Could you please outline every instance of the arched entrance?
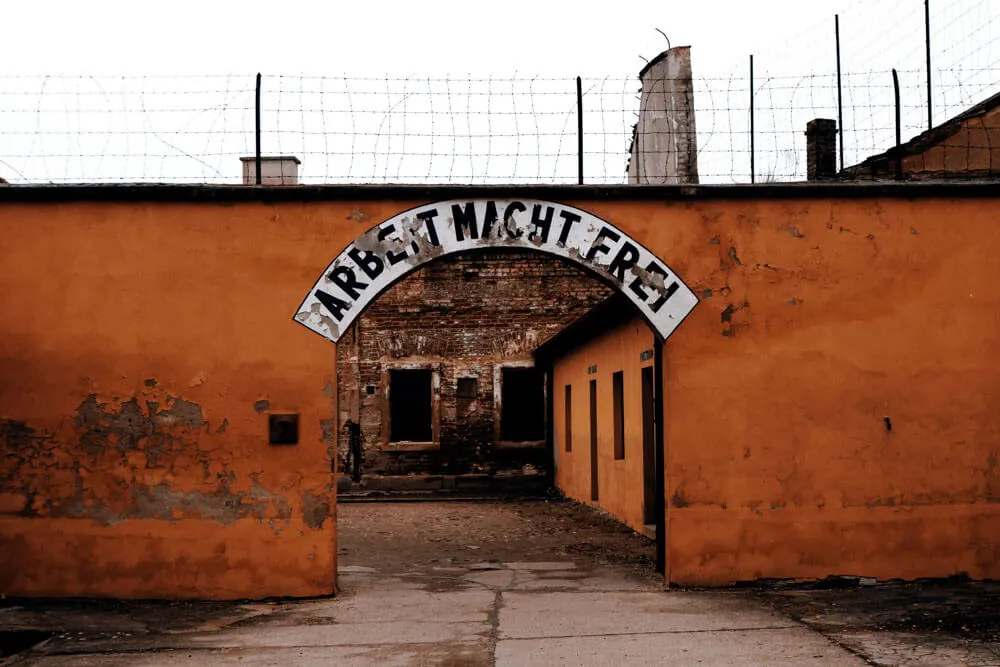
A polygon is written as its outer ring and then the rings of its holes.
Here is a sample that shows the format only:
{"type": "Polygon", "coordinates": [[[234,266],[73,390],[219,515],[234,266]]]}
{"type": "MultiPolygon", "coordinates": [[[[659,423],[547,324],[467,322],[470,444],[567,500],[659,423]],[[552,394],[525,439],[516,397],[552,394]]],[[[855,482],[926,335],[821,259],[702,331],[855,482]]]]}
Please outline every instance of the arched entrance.
{"type": "MultiPolygon", "coordinates": [[[[645,320],[657,338],[657,349],[696,305],[698,299],[669,266],[630,235],[614,225],[583,210],[550,201],[481,198],[465,200],[446,200],[412,208],[368,229],[337,256],[324,271],[293,316],[296,321],[337,344],[366,309],[391,286],[427,264],[451,256],[487,249],[522,250],[545,254],[575,264],[617,290],[645,320]]],[[[660,431],[655,467],[660,501],[657,514],[657,540],[662,564],[664,531],[662,527],[663,468],[662,435],[660,431]]],[[[551,415],[554,389],[548,377],[546,414],[551,415]]],[[[661,354],[656,354],[656,384],[661,384],[661,354]]],[[[408,370],[395,373],[415,375],[422,372],[430,376],[430,370],[408,370]]],[[[429,434],[438,432],[428,427],[428,433],[417,440],[436,440],[429,434]]],[[[591,470],[597,472],[597,452],[592,454],[591,470]]],[[[389,415],[389,423],[398,423],[396,415],[389,415]]],[[[548,431],[550,450],[552,433],[551,427],[548,431]]]]}

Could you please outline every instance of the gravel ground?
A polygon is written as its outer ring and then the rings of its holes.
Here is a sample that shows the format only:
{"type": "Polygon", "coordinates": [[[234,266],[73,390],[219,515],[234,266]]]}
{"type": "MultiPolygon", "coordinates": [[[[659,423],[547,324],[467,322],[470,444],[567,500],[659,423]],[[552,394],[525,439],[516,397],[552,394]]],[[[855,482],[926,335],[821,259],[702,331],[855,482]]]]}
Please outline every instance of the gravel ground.
{"type": "Polygon", "coordinates": [[[447,565],[460,567],[482,562],[545,561],[573,560],[581,567],[595,568],[610,565],[628,569],[629,576],[657,583],[663,580],[655,572],[655,543],[593,509],[565,500],[497,502],[385,502],[343,503],[338,505],[338,550],[341,566],[371,567],[381,572],[400,572],[434,568],[447,565]]]}

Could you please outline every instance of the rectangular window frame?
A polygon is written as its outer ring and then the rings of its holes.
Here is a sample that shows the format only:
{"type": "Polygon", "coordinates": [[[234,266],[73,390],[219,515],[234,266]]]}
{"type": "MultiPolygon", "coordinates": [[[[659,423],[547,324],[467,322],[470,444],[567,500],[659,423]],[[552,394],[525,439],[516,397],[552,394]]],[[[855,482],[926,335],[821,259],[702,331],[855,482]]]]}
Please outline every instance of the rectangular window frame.
{"type": "Polygon", "coordinates": [[[382,427],[380,440],[382,449],[386,451],[423,451],[440,449],[440,415],[441,393],[441,377],[442,373],[441,362],[400,362],[384,364],[381,370],[382,407],[381,411],[382,421],[382,427]],[[432,386],[431,391],[431,423],[432,439],[428,441],[391,441],[391,413],[390,392],[391,372],[397,370],[430,370],[432,386]]]}
{"type": "MultiPolygon", "coordinates": [[[[496,447],[508,449],[543,449],[547,446],[548,422],[547,416],[543,415],[542,438],[538,440],[518,441],[501,440],[502,395],[502,377],[504,368],[535,368],[536,364],[531,360],[514,360],[493,364],[493,379],[494,399],[493,403],[494,417],[494,441],[496,447]]],[[[544,410],[548,411],[548,384],[543,371],[542,397],[544,410]]]]}

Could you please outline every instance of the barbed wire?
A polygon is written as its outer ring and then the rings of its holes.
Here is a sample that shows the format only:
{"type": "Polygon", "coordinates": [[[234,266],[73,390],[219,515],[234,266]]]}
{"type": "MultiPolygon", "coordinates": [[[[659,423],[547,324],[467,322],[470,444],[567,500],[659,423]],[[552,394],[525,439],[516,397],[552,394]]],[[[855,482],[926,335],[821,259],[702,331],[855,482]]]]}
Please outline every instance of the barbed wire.
{"type": "MultiPolygon", "coordinates": [[[[294,155],[303,160],[300,176],[303,183],[425,182],[430,183],[573,183],[577,177],[576,97],[574,80],[533,78],[372,78],[264,76],[261,135],[265,154],[294,155]]],[[[255,123],[253,77],[0,77],[0,170],[10,182],[239,182],[240,158],[253,155],[255,123]]],[[[805,175],[804,127],[813,117],[836,117],[836,79],[835,75],[771,76],[764,72],[754,80],[755,136],[758,180],[802,180],[805,175]]],[[[750,82],[748,77],[694,77],[699,169],[702,182],[749,182],[750,82]]],[[[639,104],[639,80],[603,78],[583,81],[584,175],[589,183],[623,183],[639,104]]],[[[891,79],[888,72],[866,72],[844,76],[846,162],[851,165],[892,146],[895,131],[891,79]]],[[[900,71],[903,88],[902,114],[910,135],[920,131],[925,110],[922,71],[900,71]]],[[[939,95],[959,95],[971,105],[980,89],[964,83],[978,76],[997,80],[998,68],[937,73],[939,95]]]]}
{"type": "MultiPolygon", "coordinates": [[[[577,179],[577,100],[575,79],[546,77],[434,76],[416,77],[287,76],[263,74],[260,134],[265,155],[295,155],[301,159],[300,183],[575,183],[577,179]]],[[[0,176],[13,183],[172,182],[240,183],[240,157],[253,156],[255,136],[254,74],[188,76],[0,76],[0,176]]],[[[763,52],[752,85],[745,67],[693,78],[699,174],[702,183],[750,182],[750,105],[753,98],[756,181],[794,181],[806,178],[805,125],[814,118],[837,118],[837,76],[829,65],[820,72],[795,73],[795,66],[816,63],[815,48],[799,63],[763,52]]],[[[845,24],[894,20],[892,33],[881,40],[871,39],[871,29],[844,31],[845,70],[842,77],[844,166],[857,164],[894,146],[896,129],[891,67],[896,66],[900,80],[900,120],[904,141],[927,129],[926,70],[923,64],[923,19],[912,1],[857,3],[842,17],[845,24]],[[864,69],[858,63],[878,63],[879,67],[864,69]]],[[[932,40],[937,64],[932,73],[935,125],[998,92],[1000,77],[1000,6],[979,0],[934,3],[932,40]]],[[[583,78],[583,172],[586,183],[624,184],[642,92],[638,77],[583,78]]],[[[803,49],[803,43],[833,40],[819,24],[792,39],[785,48],[803,49]]]]}

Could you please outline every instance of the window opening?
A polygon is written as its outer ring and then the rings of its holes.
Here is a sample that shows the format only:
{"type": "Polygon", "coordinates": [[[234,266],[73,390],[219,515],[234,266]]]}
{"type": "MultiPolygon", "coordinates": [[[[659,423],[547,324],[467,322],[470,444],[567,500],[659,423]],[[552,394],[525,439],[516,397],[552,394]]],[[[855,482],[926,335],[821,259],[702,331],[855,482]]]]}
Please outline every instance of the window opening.
{"type": "Polygon", "coordinates": [[[544,375],[539,369],[531,367],[522,368],[501,368],[501,382],[502,402],[501,407],[500,440],[514,442],[537,441],[545,439],[544,375]]]}
{"type": "Polygon", "coordinates": [[[390,440],[394,442],[432,442],[432,371],[428,369],[390,370],[390,389],[389,393],[390,411],[390,440]]]}

